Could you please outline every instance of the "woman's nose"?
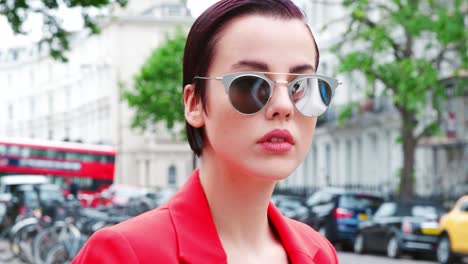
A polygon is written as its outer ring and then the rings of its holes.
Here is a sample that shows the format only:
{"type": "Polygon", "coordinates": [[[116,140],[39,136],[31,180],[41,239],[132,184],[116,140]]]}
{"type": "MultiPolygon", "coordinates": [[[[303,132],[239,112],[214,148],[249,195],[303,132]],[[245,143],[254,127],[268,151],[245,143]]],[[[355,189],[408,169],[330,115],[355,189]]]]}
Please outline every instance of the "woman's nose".
{"type": "Polygon", "coordinates": [[[282,119],[289,119],[293,117],[294,113],[294,106],[289,96],[288,88],[286,82],[281,82],[277,81],[273,89],[273,93],[267,106],[266,113],[268,119],[273,119],[277,118],[282,119]]]}

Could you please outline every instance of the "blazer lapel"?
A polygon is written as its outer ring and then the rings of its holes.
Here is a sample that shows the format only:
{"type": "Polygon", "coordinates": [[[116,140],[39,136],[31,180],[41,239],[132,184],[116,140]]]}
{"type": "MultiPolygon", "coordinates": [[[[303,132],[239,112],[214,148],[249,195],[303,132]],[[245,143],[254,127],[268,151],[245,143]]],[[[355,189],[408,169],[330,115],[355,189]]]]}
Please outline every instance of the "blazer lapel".
{"type": "Polygon", "coordinates": [[[195,170],[191,176],[181,189],[171,200],[168,205],[169,211],[174,224],[177,237],[179,254],[179,262],[184,263],[227,263],[227,258],[218,235],[215,225],[213,221],[207,200],[199,179],[199,171],[195,170]]]}
{"type": "Polygon", "coordinates": [[[297,227],[291,225],[291,220],[287,219],[281,213],[278,208],[270,202],[268,209],[268,216],[269,220],[274,226],[289,257],[290,263],[295,264],[324,263],[322,262],[315,262],[317,251],[318,253],[318,248],[316,245],[312,244],[304,238],[305,234],[300,231],[297,227]]]}
{"type": "MultiPolygon", "coordinates": [[[[169,202],[167,206],[173,222],[177,238],[179,259],[180,263],[200,263],[227,264],[227,257],[222,245],[212,218],[206,196],[200,182],[198,169],[196,169],[181,189],[169,202]]],[[[305,238],[307,235],[296,225],[293,226],[291,220],[285,218],[275,206],[270,202],[268,209],[268,218],[276,230],[289,257],[292,264],[302,264],[325,263],[320,259],[327,259],[318,251],[318,245],[305,238]]]]}

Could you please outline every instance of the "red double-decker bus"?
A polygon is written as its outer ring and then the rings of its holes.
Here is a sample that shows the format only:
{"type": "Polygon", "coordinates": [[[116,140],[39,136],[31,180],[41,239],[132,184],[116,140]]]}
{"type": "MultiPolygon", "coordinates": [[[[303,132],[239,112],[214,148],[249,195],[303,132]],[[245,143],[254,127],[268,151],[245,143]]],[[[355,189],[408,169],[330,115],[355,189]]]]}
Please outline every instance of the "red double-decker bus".
{"type": "Polygon", "coordinates": [[[84,144],[80,143],[14,138],[0,138],[0,176],[10,174],[36,174],[50,176],[51,182],[63,187],[66,190],[70,178],[79,184],[80,188],[80,194],[90,194],[98,192],[112,184],[114,178],[116,150],[112,146],[84,144]]]}

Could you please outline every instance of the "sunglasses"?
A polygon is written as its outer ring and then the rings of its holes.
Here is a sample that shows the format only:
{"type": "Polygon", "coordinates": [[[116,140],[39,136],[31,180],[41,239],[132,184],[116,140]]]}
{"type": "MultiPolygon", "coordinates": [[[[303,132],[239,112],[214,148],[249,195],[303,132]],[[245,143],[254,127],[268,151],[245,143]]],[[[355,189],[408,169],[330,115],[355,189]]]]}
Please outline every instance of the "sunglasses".
{"type": "Polygon", "coordinates": [[[290,98],[298,111],[305,116],[312,117],[317,117],[325,112],[329,106],[335,90],[340,83],[336,79],[326,76],[311,74],[273,73],[269,72],[238,72],[228,74],[218,77],[203,77],[197,76],[193,79],[214,80],[219,80],[223,82],[231,104],[240,113],[247,115],[252,115],[257,113],[262,110],[269,101],[272,96],[275,84],[279,83],[287,85],[290,98]],[[270,80],[266,75],[280,75],[297,76],[291,82],[270,80]]]}

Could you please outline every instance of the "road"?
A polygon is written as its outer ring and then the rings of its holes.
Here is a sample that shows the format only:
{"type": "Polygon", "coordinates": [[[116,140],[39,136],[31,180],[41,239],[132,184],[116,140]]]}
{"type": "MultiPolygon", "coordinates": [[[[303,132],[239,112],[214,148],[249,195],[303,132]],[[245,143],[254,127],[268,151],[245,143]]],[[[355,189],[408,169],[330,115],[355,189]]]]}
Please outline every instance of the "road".
{"type": "Polygon", "coordinates": [[[364,263],[381,264],[436,264],[437,262],[433,260],[419,260],[404,256],[400,259],[391,259],[385,256],[376,254],[370,255],[359,255],[354,253],[342,252],[338,252],[338,255],[340,264],[360,264],[364,263]]]}
{"type": "MultiPolygon", "coordinates": [[[[397,260],[393,260],[388,258],[384,256],[374,255],[357,255],[353,253],[341,252],[338,253],[340,264],[362,264],[366,263],[377,264],[437,264],[433,261],[421,260],[414,260],[409,258],[405,258],[397,260]]],[[[4,262],[0,261],[0,264],[23,264],[19,260],[15,260],[11,262],[4,262]]]]}

